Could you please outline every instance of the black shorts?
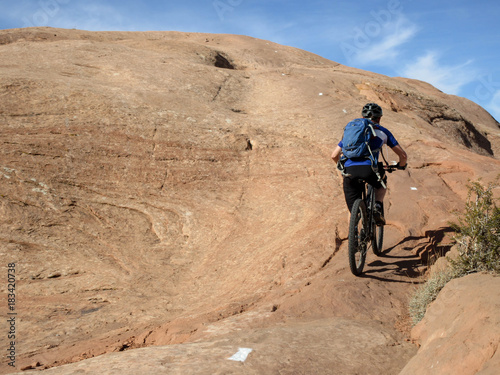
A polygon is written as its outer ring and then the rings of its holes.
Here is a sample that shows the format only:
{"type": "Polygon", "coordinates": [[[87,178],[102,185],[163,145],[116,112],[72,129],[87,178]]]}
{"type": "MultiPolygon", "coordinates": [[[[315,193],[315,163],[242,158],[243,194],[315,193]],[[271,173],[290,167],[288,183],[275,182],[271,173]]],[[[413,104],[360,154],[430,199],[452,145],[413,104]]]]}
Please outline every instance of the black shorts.
{"type": "MultiPolygon", "coordinates": [[[[344,177],[343,184],[344,195],[349,211],[350,211],[356,199],[362,198],[363,184],[359,181],[360,179],[377,188],[383,187],[373,169],[370,165],[356,165],[345,168],[345,173],[351,175],[347,177],[344,177]]],[[[387,179],[385,175],[385,170],[380,162],[378,170],[382,179],[386,184],[387,179]]]]}

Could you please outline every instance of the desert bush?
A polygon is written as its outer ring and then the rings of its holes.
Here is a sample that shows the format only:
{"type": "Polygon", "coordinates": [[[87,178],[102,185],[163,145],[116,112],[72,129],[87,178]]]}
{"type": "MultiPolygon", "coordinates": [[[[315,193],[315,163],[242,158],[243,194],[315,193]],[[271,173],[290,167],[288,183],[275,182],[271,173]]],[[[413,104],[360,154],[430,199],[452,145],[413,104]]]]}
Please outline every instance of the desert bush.
{"type": "Polygon", "coordinates": [[[458,222],[449,224],[456,231],[455,239],[458,245],[459,253],[456,259],[450,259],[450,266],[447,270],[434,273],[427,281],[416,290],[409,302],[409,311],[413,324],[417,324],[424,316],[428,305],[435,300],[441,289],[451,280],[468,274],[482,271],[500,273],[500,209],[496,206],[493,191],[498,185],[497,180],[486,187],[482,185],[480,181],[469,182],[467,199],[464,213],[458,214],[458,222]]]}
{"type": "Polygon", "coordinates": [[[468,184],[468,197],[464,214],[458,218],[458,223],[451,223],[451,227],[457,232],[455,238],[459,245],[459,255],[457,259],[451,260],[451,266],[459,276],[483,271],[500,273],[500,209],[496,206],[493,194],[493,189],[498,186],[496,182],[491,183],[485,188],[479,181],[468,184]]]}
{"type": "Polygon", "coordinates": [[[435,273],[423,284],[417,289],[411,298],[409,304],[409,311],[413,324],[416,325],[424,316],[428,305],[435,300],[438,294],[446,284],[449,281],[454,278],[454,276],[450,269],[445,271],[440,271],[435,273]]]}

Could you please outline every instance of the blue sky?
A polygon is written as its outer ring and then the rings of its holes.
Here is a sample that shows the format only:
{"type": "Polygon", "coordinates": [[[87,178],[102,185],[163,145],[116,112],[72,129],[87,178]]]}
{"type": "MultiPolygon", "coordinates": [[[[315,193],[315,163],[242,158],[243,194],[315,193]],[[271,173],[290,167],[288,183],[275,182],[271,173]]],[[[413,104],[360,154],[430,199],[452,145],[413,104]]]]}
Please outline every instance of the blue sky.
{"type": "Polygon", "coordinates": [[[89,30],[118,30],[137,31],[156,30],[240,34],[268,40],[306,50],[343,64],[391,76],[401,76],[423,80],[432,84],[444,92],[465,97],[479,104],[500,121],[500,5],[497,0],[359,0],[354,2],[335,0],[288,1],[284,0],[189,0],[177,1],[85,0],[21,0],[16,2],[1,0],[0,29],[34,26],[48,26],[89,30]]]}

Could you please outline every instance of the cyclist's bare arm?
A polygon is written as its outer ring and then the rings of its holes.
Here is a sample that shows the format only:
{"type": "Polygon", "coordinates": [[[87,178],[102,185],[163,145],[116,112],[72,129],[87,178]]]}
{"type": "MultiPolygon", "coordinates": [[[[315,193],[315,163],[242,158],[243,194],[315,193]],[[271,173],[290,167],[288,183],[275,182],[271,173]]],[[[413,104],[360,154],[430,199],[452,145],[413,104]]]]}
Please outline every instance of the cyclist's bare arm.
{"type": "Polygon", "coordinates": [[[337,145],[332,154],[331,157],[335,163],[337,163],[340,157],[341,153],[342,150],[340,146],[337,145]]]}
{"type": "Polygon", "coordinates": [[[399,159],[399,165],[402,167],[406,166],[407,160],[407,155],[400,145],[397,145],[391,149],[398,155],[399,159]]]}

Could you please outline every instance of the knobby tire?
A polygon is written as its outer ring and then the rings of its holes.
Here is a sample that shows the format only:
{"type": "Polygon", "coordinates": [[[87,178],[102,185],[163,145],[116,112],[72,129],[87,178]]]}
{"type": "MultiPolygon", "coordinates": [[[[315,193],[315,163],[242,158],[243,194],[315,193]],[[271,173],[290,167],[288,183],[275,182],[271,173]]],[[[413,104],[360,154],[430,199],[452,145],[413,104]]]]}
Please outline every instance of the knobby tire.
{"type": "Polygon", "coordinates": [[[367,222],[367,218],[365,202],[361,199],[357,199],[354,203],[351,210],[351,216],[349,226],[348,247],[349,263],[351,271],[354,275],[359,276],[362,272],[366,258],[367,246],[367,242],[364,238],[366,230],[365,226],[367,222]]]}

